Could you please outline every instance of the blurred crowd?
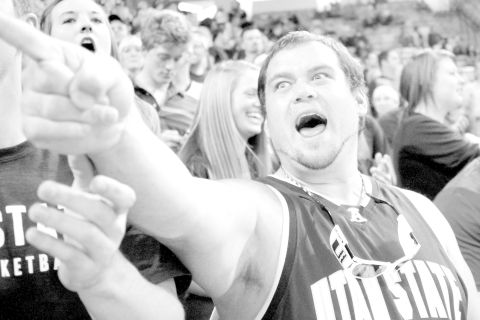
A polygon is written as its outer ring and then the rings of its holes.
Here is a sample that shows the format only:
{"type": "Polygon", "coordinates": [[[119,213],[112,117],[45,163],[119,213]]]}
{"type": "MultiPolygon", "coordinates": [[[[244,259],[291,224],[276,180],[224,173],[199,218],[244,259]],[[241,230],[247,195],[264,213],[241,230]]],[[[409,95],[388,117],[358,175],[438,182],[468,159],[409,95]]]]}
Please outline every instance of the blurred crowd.
{"type": "MultiPolygon", "coordinates": [[[[40,24],[42,31],[66,41],[76,43],[95,53],[105,53],[117,59],[135,87],[136,103],[145,124],[179,156],[194,176],[210,179],[245,178],[249,179],[263,177],[279,168],[278,156],[273,149],[266,129],[264,102],[257,96],[257,80],[270,50],[276,41],[292,31],[306,30],[317,35],[327,35],[339,39],[362,64],[366,90],[364,104],[368,111],[360,121],[358,163],[360,172],[384,183],[416,191],[436,202],[457,233],[457,239],[476,278],[477,290],[480,289],[480,258],[471,252],[480,253],[480,242],[472,243],[462,231],[461,225],[480,226],[479,215],[468,218],[455,214],[460,210],[469,210],[478,203],[478,179],[464,178],[480,174],[471,168],[480,154],[480,58],[476,59],[474,50],[468,45],[456,43],[427,28],[415,27],[406,22],[394,47],[383,50],[375,50],[371,40],[361,30],[348,37],[325,27],[324,19],[336,15],[338,9],[334,6],[327,12],[314,14],[307,22],[300,13],[262,14],[249,17],[237,1],[229,8],[219,8],[213,17],[199,21],[193,13],[179,11],[177,1],[139,1],[134,9],[122,0],[99,0],[108,21],[110,34],[99,36],[91,30],[97,22],[92,18],[86,22],[69,21],[78,17],[74,14],[62,20],[62,24],[83,24],[80,39],[58,31],[52,9],[61,1],[37,0],[35,5],[38,12],[43,12],[40,24]],[[467,199],[456,191],[460,188],[472,190],[467,199]],[[451,208],[452,201],[459,205],[451,208]]],[[[208,319],[213,306],[203,289],[193,283],[188,290],[187,317],[194,319],[208,319]]],[[[365,28],[391,24],[395,18],[391,12],[374,7],[362,23],[365,28]]],[[[308,132],[323,124],[321,119],[312,117],[298,124],[298,130],[308,132]]],[[[185,277],[184,271],[171,274],[175,277],[185,277]]],[[[182,284],[182,295],[188,289],[182,284]]]]}

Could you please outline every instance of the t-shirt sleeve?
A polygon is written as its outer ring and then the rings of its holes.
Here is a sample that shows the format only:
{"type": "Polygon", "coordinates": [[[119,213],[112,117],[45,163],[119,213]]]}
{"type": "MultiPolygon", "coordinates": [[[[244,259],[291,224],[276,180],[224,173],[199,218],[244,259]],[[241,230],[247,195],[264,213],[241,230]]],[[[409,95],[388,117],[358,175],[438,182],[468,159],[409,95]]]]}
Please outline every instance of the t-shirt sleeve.
{"type": "Polygon", "coordinates": [[[191,274],[183,265],[179,260],[167,247],[163,245],[154,238],[145,234],[133,226],[129,225],[125,236],[120,247],[121,251],[126,257],[150,283],[158,284],[169,279],[173,278],[177,287],[177,294],[182,295],[190,284],[191,278],[191,274]]]}

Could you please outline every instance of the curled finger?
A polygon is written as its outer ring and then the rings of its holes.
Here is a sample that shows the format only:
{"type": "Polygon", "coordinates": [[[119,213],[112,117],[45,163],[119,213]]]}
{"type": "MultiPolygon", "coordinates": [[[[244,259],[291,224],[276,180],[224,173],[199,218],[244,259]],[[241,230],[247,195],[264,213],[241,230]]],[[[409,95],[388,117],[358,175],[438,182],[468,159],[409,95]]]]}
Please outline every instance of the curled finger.
{"type": "Polygon", "coordinates": [[[134,190],[126,185],[106,176],[98,175],[92,181],[90,185],[90,191],[99,195],[109,200],[117,212],[121,212],[129,210],[134,204],[136,200],[136,196],[134,190]]]}
{"type": "Polygon", "coordinates": [[[100,261],[118,248],[119,242],[117,238],[113,240],[107,237],[97,226],[90,222],[65,213],[57,209],[36,204],[29,209],[29,216],[33,221],[41,223],[48,227],[55,229],[56,231],[73,240],[73,243],[69,243],[69,247],[75,247],[79,250],[81,250],[95,261],[100,261]]]}
{"type": "Polygon", "coordinates": [[[26,240],[38,249],[65,262],[75,260],[76,264],[81,264],[86,263],[89,258],[78,248],[60,239],[55,238],[33,227],[27,230],[26,235],[26,240]]]}
{"type": "Polygon", "coordinates": [[[101,196],[89,193],[52,181],[44,181],[39,187],[37,192],[40,199],[48,203],[52,203],[63,206],[69,210],[74,212],[97,226],[101,230],[110,237],[114,237],[116,241],[122,231],[112,230],[117,218],[117,215],[108,200],[103,199],[101,196]]]}

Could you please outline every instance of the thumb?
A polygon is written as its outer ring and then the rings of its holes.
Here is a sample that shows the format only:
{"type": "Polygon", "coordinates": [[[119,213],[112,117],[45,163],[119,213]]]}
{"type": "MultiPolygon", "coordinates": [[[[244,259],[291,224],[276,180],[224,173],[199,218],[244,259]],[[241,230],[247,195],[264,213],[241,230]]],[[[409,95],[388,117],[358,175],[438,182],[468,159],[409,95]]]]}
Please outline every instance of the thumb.
{"type": "Polygon", "coordinates": [[[90,183],[96,174],[94,165],[88,157],[83,155],[68,155],[68,162],[73,175],[74,179],[72,186],[79,189],[84,190],[89,190],[90,183]]]}

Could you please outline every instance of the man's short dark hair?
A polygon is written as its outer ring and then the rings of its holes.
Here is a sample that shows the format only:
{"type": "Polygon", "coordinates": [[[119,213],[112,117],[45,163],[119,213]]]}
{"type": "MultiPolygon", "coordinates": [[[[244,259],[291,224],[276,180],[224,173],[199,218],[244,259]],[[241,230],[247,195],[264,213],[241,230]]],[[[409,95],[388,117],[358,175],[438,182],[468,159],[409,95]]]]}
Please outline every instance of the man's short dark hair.
{"type": "Polygon", "coordinates": [[[366,90],[362,67],[359,61],[352,56],[344,45],[332,38],[319,35],[315,35],[306,31],[294,31],[296,32],[291,32],[279,39],[275,44],[266,58],[261,68],[258,83],[258,94],[260,102],[265,107],[265,94],[266,76],[269,65],[273,57],[283,50],[297,46],[301,44],[312,42],[318,42],[333,50],[338,58],[341,68],[344,73],[351,90],[361,89],[364,94],[366,90]]]}

